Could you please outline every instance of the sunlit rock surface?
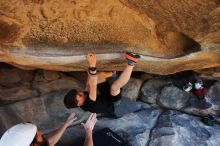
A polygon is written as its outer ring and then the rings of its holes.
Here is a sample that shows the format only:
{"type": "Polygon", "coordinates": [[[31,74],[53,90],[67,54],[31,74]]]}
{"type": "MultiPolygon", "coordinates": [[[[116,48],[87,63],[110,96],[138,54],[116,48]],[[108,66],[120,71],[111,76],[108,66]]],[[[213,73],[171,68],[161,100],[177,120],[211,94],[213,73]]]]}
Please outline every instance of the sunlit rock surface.
{"type": "Polygon", "coordinates": [[[31,1],[27,0],[0,0],[0,61],[8,63],[20,68],[32,70],[37,68],[62,71],[67,71],[86,70],[85,54],[92,50],[98,53],[98,65],[100,70],[122,70],[125,65],[122,55],[126,51],[136,52],[142,55],[141,62],[137,65],[136,70],[158,74],[169,74],[186,70],[197,70],[215,67],[219,68],[220,64],[220,53],[219,49],[220,45],[220,4],[218,0],[195,0],[191,1],[185,0],[180,1],[168,0],[110,0],[106,1],[98,0],[75,0],[71,1],[57,0],[50,1],[36,0],[31,1]]]}

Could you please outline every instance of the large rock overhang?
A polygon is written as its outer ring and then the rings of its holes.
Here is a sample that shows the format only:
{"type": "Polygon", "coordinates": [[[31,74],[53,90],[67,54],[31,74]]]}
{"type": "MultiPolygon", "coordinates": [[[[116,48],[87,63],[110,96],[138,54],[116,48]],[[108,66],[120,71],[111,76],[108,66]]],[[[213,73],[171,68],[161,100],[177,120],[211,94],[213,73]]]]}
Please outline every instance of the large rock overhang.
{"type": "Polygon", "coordinates": [[[196,0],[189,3],[185,1],[160,0],[154,2],[150,1],[132,0],[110,0],[106,1],[96,0],[67,1],[61,0],[48,1],[36,0],[30,1],[2,0],[0,3],[0,61],[10,64],[23,69],[41,69],[63,71],[78,71],[87,69],[87,65],[85,59],[85,55],[92,50],[98,54],[98,70],[122,70],[126,64],[123,57],[123,52],[130,51],[141,54],[142,58],[134,70],[150,73],[165,75],[187,70],[196,70],[215,67],[219,68],[220,64],[220,16],[220,10],[219,1],[215,0],[196,0]]]}

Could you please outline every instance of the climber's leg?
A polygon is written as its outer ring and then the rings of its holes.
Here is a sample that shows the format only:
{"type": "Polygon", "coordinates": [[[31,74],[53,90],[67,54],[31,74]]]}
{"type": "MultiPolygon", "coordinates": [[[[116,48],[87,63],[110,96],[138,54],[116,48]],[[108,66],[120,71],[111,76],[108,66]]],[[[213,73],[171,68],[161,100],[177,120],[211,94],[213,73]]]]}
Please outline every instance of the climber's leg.
{"type": "Polygon", "coordinates": [[[99,72],[98,75],[98,84],[101,83],[105,82],[105,80],[106,82],[108,78],[112,77],[115,72],[116,71],[106,71],[102,72],[99,72]]]}

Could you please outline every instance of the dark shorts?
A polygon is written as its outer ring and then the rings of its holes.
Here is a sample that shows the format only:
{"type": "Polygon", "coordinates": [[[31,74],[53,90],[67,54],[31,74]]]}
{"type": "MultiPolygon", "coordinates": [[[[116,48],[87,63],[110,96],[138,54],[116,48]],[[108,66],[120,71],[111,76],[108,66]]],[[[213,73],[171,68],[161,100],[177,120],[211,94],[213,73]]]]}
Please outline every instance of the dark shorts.
{"type": "Polygon", "coordinates": [[[120,93],[118,95],[114,96],[112,96],[110,92],[111,86],[107,81],[99,84],[98,85],[98,89],[100,93],[101,94],[105,96],[111,100],[113,103],[114,101],[114,105],[120,104],[120,101],[122,97],[121,92],[120,90],[120,93]]]}

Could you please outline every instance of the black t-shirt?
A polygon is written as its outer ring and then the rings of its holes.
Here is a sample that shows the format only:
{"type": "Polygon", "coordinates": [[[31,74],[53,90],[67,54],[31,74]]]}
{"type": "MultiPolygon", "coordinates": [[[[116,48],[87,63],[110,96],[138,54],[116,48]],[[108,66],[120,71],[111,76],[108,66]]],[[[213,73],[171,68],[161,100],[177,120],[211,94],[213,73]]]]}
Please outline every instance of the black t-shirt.
{"type": "Polygon", "coordinates": [[[114,113],[114,105],[112,100],[112,96],[110,94],[110,86],[107,82],[103,82],[105,83],[98,84],[98,89],[100,93],[101,94],[97,96],[96,101],[92,101],[89,97],[89,96],[88,92],[84,92],[88,95],[87,96],[86,100],[84,104],[81,108],[86,111],[89,111],[95,113],[106,113],[110,114],[114,113]]]}

